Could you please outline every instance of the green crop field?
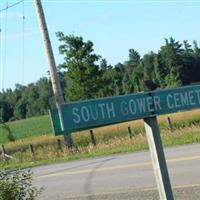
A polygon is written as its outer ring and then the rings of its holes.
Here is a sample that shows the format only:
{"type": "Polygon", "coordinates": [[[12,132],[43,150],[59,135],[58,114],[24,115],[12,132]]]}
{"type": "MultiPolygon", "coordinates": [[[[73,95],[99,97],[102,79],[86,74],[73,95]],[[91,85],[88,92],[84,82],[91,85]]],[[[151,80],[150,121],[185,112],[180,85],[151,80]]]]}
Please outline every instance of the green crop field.
{"type": "MultiPolygon", "coordinates": [[[[50,119],[48,115],[44,115],[46,116],[35,117],[17,121],[8,123],[9,126],[15,138],[18,139],[30,137],[35,136],[50,134],[52,133],[51,124],[50,119]]],[[[2,125],[0,125],[0,143],[3,143],[8,142],[7,137],[7,133],[3,128],[2,130],[2,125]]]]}
{"type": "MultiPolygon", "coordinates": [[[[32,137],[35,137],[45,135],[53,135],[52,130],[49,114],[44,116],[34,117],[23,120],[7,123],[9,126],[16,140],[32,137]]],[[[142,123],[142,120],[134,120],[136,121],[132,121],[124,123],[108,126],[95,129],[95,133],[98,134],[99,139],[107,140],[107,139],[119,136],[123,136],[127,134],[127,127],[130,126],[134,128],[136,133],[141,131],[141,129],[144,130],[142,123]]],[[[193,110],[195,111],[190,111],[172,114],[170,115],[173,125],[174,128],[190,127],[192,125],[200,123],[200,110],[193,110]]],[[[3,144],[9,142],[7,138],[7,131],[2,128],[2,125],[0,125],[0,144],[3,144]]],[[[168,128],[167,117],[169,115],[166,115],[158,117],[160,128],[164,128],[164,129],[168,128]]],[[[82,139],[82,142],[84,142],[84,134],[86,132],[88,133],[88,131],[83,131],[77,133],[84,133],[80,134],[82,139]]],[[[75,138],[79,138],[79,134],[75,134],[75,138]]]]}

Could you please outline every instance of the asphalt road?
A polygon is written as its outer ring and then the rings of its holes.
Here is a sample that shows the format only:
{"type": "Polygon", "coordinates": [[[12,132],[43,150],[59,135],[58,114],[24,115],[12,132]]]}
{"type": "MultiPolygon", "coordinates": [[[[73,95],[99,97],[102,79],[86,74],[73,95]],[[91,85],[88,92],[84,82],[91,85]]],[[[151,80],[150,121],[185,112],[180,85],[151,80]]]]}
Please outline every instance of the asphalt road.
{"type": "MultiPolygon", "coordinates": [[[[69,162],[64,163],[38,167],[33,169],[34,173],[34,185],[38,187],[44,186],[44,190],[39,199],[44,200],[60,200],[71,199],[76,200],[111,199],[150,199],[154,200],[159,199],[149,151],[142,152],[126,154],[122,154],[105,157],[69,162]]],[[[196,200],[200,199],[200,144],[195,144],[164,149],[167,161],[169,173],[175,199],[186,200],[196,200]]]]}

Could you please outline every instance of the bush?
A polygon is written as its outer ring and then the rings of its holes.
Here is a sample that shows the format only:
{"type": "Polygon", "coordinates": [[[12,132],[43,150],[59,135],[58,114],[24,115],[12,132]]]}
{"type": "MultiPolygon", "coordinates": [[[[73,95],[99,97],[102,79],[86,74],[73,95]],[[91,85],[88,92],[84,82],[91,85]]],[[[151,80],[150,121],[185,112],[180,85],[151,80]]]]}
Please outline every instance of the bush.
{"type": "Polygon", "coordinates": [[[6,124],[2,124],[1,128],[3,129],[8,133],[7,138],[10,142],[15,141],[15,139],[13,135],[13,133],[10,128],[10,126],[6,124]]]}
{"type": "Polygon", "coordinates": [[[41,193],[42,189],[37,189],[37,188],[32,186],[32,173],[29,169],[29,171],[23,171],[17,170],[19,171],[16,171],[8,173],[4,171],[1,171],[0,174],[0,200],[33,200],[41,193]]]}

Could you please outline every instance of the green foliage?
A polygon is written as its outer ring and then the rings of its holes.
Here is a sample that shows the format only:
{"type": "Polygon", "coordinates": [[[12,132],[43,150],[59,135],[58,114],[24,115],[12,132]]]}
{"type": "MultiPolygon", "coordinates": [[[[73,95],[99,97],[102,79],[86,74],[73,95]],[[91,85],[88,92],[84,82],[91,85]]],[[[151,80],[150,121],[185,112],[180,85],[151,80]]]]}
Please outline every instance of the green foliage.
{"type": "Polygon", "coordinates": [[[37,116],[47,114],[49,109],[51,109],[55,107],[54,99],[50,82],[47,78],[42,78],[34,84],[32,83],[27,86],[23,86],[19,84],[16,84],[16,88],[13,91],[9,89],[5,90],[7,91],[0,92],[0,121],[1,123],[9,121],[13,121],[19,119],[23,119],[27,117],[37,116]]]}
{"type": "Polygon", "coordinates": [[[26,99],[22,98],[20,98],[15,105],[14,115],[16,119],[22,119],[26,118],[27,110],[27,104],[26,99]]]}
{"type": "MultiPolygon", "coordinates": [[[[41,135],[52,134],[52,131],[50,119],[49,115],[44,115],[46,116],[34,117],[14,122],[7,123],[11,130],[15,130],[13,131],[13,135],[16,140],[19,139],[23,138],[36,136],[41,135]]],[[[8,134],[6,130],[2,128],[2,123],[0,126],[0,143],[4,143],[9,141],[7,137],[7,133],[8,134]]]]}
{"type": "Polygon", "coordinates": [[[11,105],[10,106],[9,102],[0,98],[0,123],[3,123],[9,120],[12,115],[13,117],[13,109],[11,105]]]}
{"type": "Polygon", "coordinates": [[[183,70],[182,51],[183,53],[182,45],[178,42],[177,42],[172,38],[168,39],[165,39],[165,45],[161,47],[161,49],[159,53],[161,57],[162,63],[160,63],[160,68],[164,68],[165,70],[164,77],[165,75],[165,85],[168,87],[174,87],[182,85],[183,80],[181,80],[181,73],[183,70]]]}
{"type": "Polygon", "coordinates": [[[10,142],[15,141],[15,138],[12,131],[11,132],[10,126],[6,124],[2,124],[0,128],[1,128],[6,131],[7,135],[7,137],[8,141],[12,141],[10,142]]]}
{"type": "Polygon", "coordinates": [[[20,170],[12,172],[9,173],[4,171],[0,171],[0,200],[33,200],[41,193],[42,189],[38,190],[37,188],[32,186],[32,173],[29,171],[18,171],[20,170]]]}
{"type": "Polygon", "coordinates": [[[68,70],[67,76],[68,74],[69,82],[68,87],[66,93],[68,99],[73,100],[89,99],[97,97],[100,85],[100,75],[99,66],[95,63],[97,63],[100,57],[93,53],[93,43],[90,41],[84,42],[82,37],[76,37],[72,35],[66,36],[61,32],[57,32],[57,36],[62,44],[59,46],[60,53],[64,55],[64,63],[60,66],[61,70],[62,68],[68,70]]]}
{"type": "Polygon", "coordinates": [[[144,55],[142,60],[141,63],[143,67],[143,75],[142,80],[143,78],[144,88],[141,90],[146,91],[153,90],[157,88],[158,88],[158,82],[156,78],[154,67],[155,60],[156,58],[156,54],[152,52],[151,52],[148,54],[144,55]]]}
{"type": "MultiPolygon", "coordinates": [[[[94,53],[93,44],[91,41],[84,41],[83,37],[78,37],[73,35],[67,36],[58,31],[57,35],[60,42],[59,50],[64,57],[64,62],[58,68],[58,74],[64,94],[66,100],[80,100],[133,93],[143,91],[154,90],[162,88],[170,88],[184,85],[193,84],[200,81],[200,48],[195,40],[192,46],[186,39],[181,43],[173,38],[165,39],[164,43],[160,48],[157,53],[151,51],[141,57],[135,49],[131,48],[128,53],[128,59],[113,66],[107,63],[106,59],[94,53]]],[[[17,84],[14,90],[8,89],[5,91],[0,92],[0,123],[36,116],[48,114],[48,110],[54,108],[55,104],[51,85],[48,78],[42,78],[35,83],[24,86],[17,84]]]]}
{"type": "Polygon", "coordinates": [[[123,89],[123,78],[125,71],[124,65],[121,63],[117,63],[119,64],[115,65],[114,71],[115,77],[115,83],[114,81],[116,90],[115,94],[118,95],[124,94],[123,89]]]}
{"type": "MultiPolygon", "coordinates": [[[[140,56],[138,52],[133,49],[130,49],[129,52],[129,60],[124,63],[124,69],[125,69],[122,81],[123,93],[126,94],[133,93],[135,90],[135,85],[136,85],[132,76],[134,73],[136,77],[139,74],[135,73],[137,67],[140,63],[140,56]]],[[[134,78],[136,78],[135,76],[134,78]]]]}
{"type": "Polygon", "coordinates": [[[106,60],[104,59],[102,59],[100,63],[100,73],[101,77],[100,81],[101,83],[101,87],[99,89],[99,95],[100,97],[111,96],[115,95],[116,91],[116,87],[115,78],[116,74],[111,65],[108,65],[106,60]],[[102,87],[103,86],[105,87],[102,87]]]}

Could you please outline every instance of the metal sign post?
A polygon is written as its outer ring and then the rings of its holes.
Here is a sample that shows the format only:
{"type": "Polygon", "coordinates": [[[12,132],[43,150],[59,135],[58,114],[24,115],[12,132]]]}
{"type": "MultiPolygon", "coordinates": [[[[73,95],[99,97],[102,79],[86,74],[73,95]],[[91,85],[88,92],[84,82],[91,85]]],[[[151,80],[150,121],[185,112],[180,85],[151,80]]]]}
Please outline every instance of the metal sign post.
{"type": "Polygon", "coordinates": [[[173,195],[169,177],[167,167],[166,161],[164,153],[158,125],[156,117],[152,117],[144,119],[145,128],[149,147],[150,152],[154,171],[155,176],[160,198],[162,200],[174,200],[173,195]]]}

